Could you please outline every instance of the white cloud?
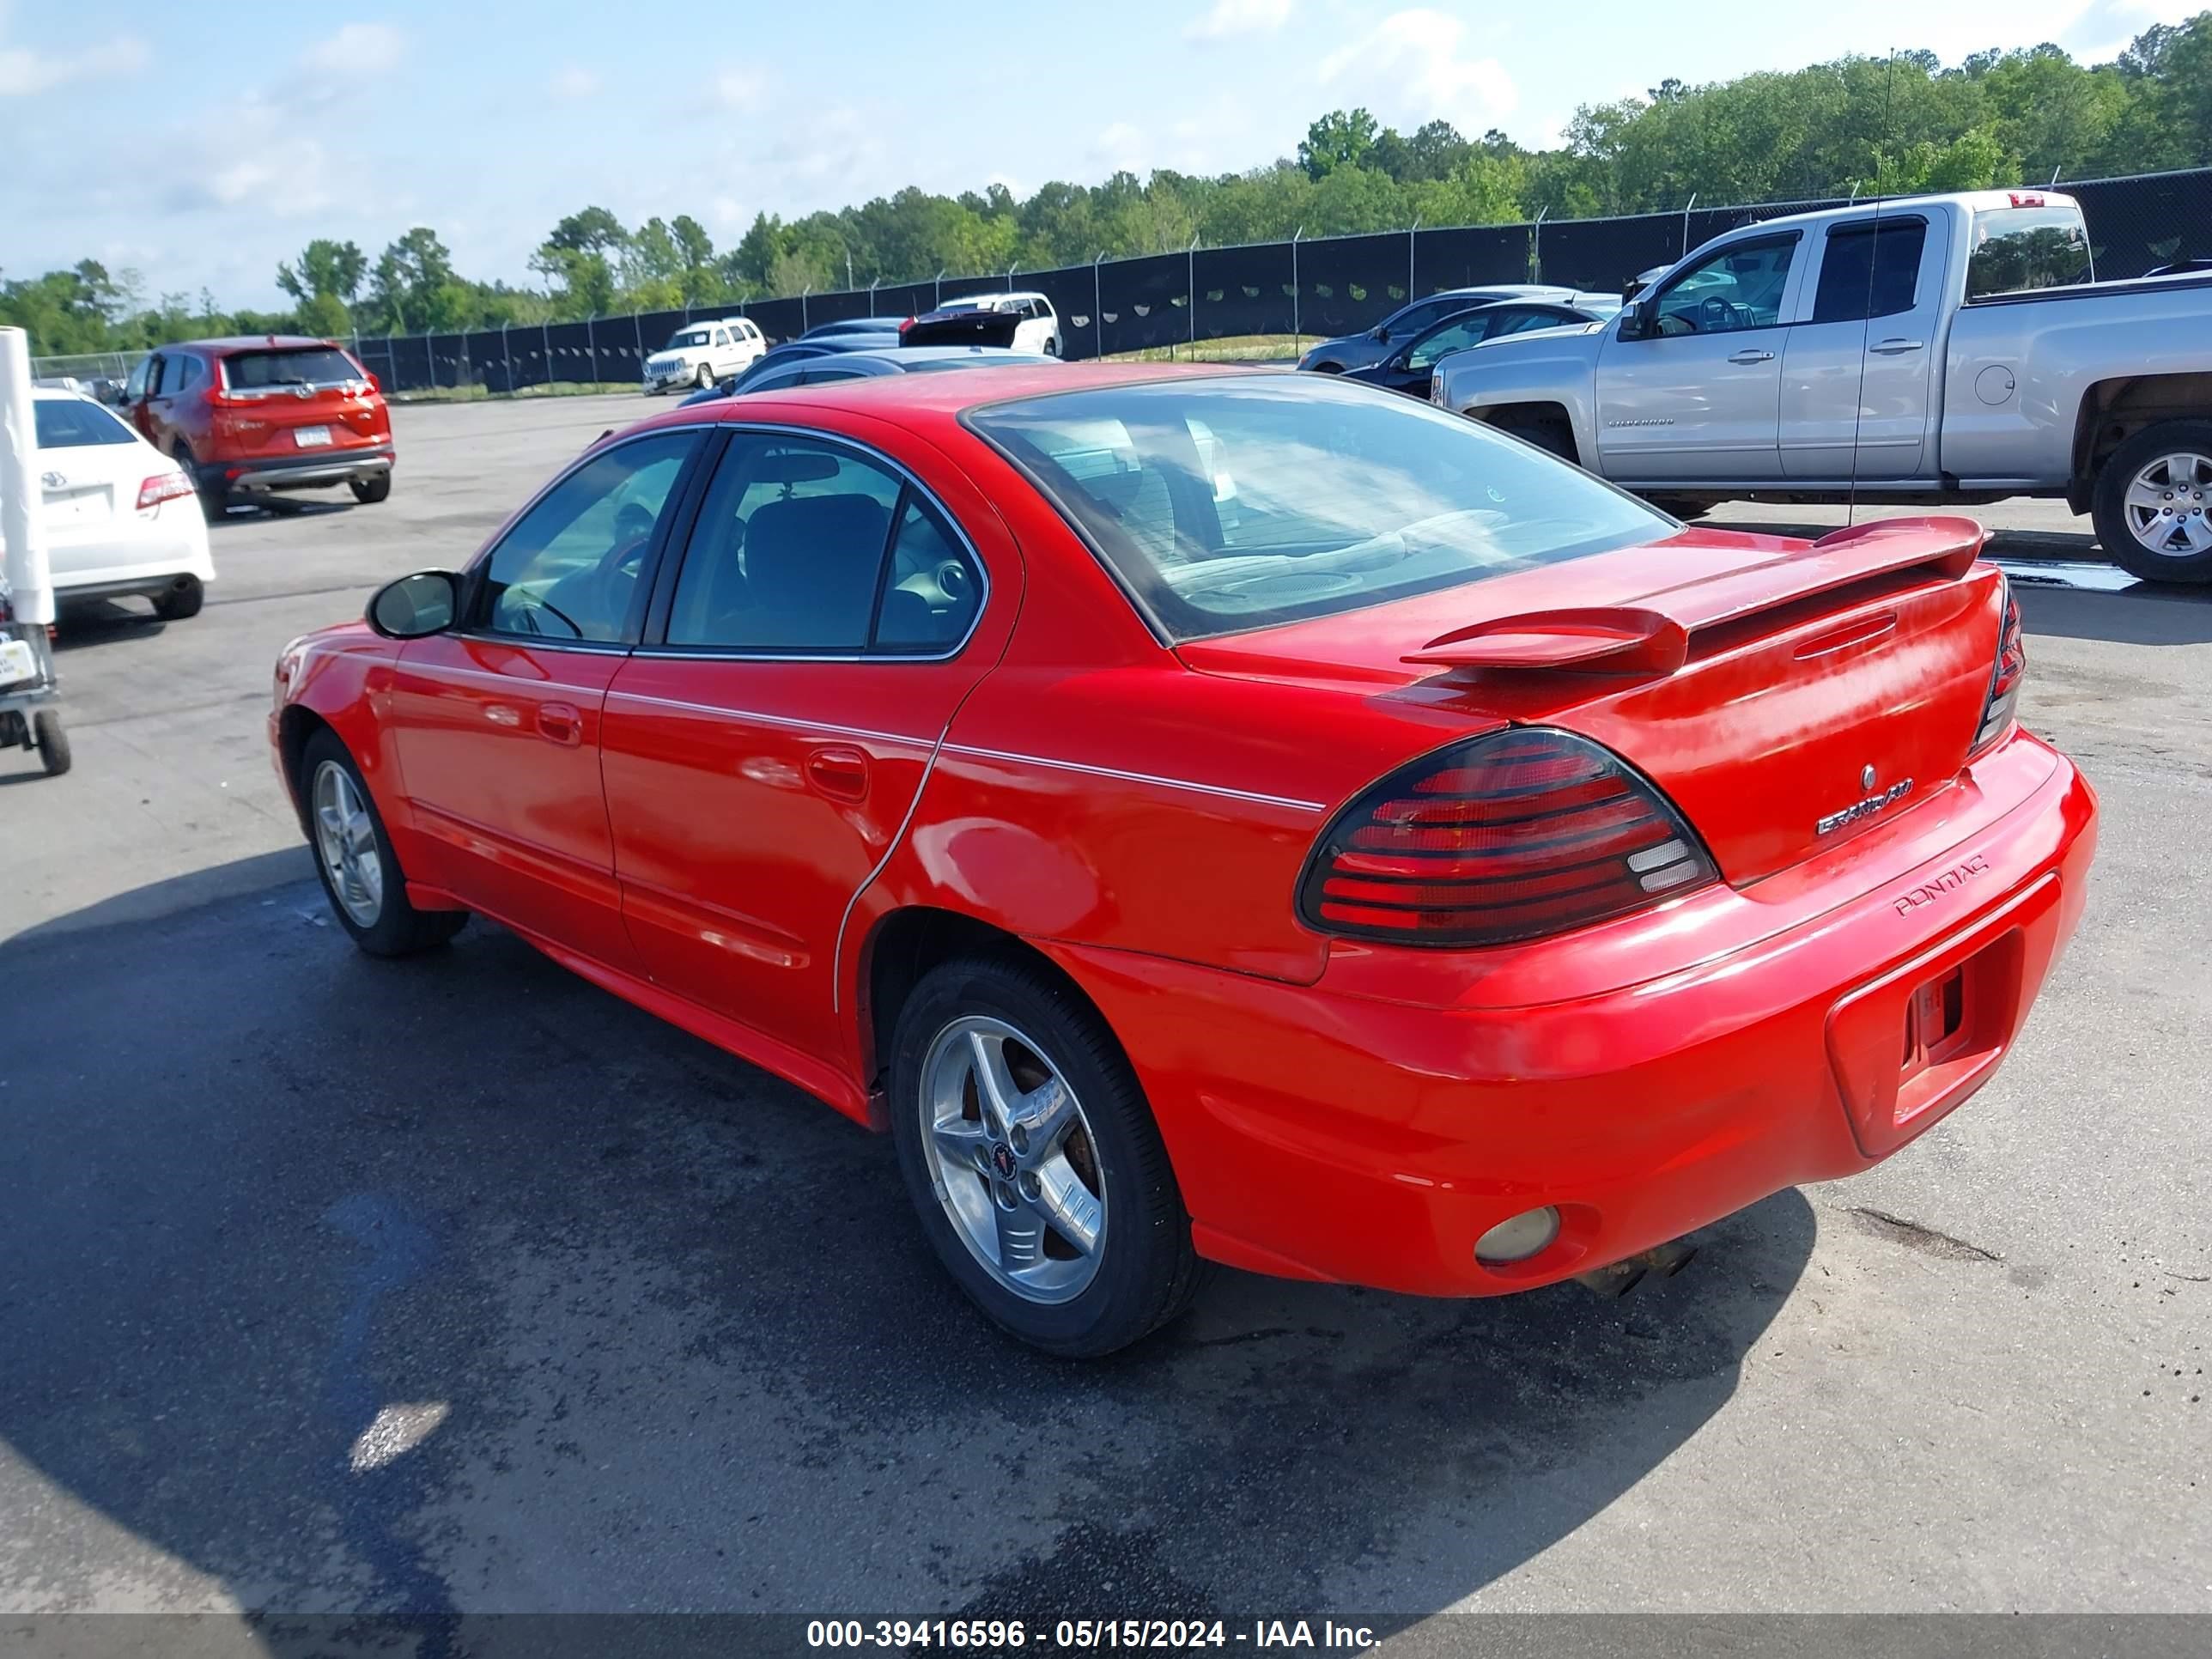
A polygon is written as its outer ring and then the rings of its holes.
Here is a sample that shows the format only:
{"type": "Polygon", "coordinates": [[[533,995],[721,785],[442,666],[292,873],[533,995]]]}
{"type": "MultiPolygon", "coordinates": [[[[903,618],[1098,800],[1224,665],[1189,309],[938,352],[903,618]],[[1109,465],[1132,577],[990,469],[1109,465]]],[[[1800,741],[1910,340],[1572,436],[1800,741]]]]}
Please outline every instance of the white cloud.
{"type": "Polygon", "coordinates": [[[556,97],[574,100],[587,99],[596,95],[602,88],[601,78],[588,68],[572,64],[557,73],[551,82],[551,90],[556,97]]]}
{"type": "Polygon", "coordinates": [[[125,36],[99,46],[67,55],[42,52],[32,48],[0,45],[0,97],[34,94],[71,82],[100,76],[130,74],[144,66],[149,56],[145,42],[136,36],[125,36]]]}
{"type": "Polygon", "coordinates": [[[1183,32],[1188,40],[1218,40],[1245,35],[1267,33],[1280,28],[1289,19],[1294,0],[1218,0],[1208,12],[1189,23],[1183,32]]]}
{"type": "Polygon", "coordinates": [[[1462,132],[1475,133],[1498,124],[1519,102],[1516,84],[1495,58],[1474,56],[1467,21],[1426,8],[1403,10],[1387,16],[1371,30],[1323,58],[1317,71],[1318,83],[1343,102],[1362,104],[1394,124],[1414,127],[1437,118],[1449,121],[1462,132]]]}
{"type": "Polygon", "coordinates": [[[404,40],[399,32],[390,26],[378,23],[349,22],[332,35],[309,46],[301,58],[306,67],[326,72],[377,75],[398,67],[404,57],[404,40]]]}
{"type": "Polygon", "coordinates": [[[747,69],[728,69],[719,73],[714,79],[712,89],[714,101],[727,110],[748,110],[759,104],[766,89],[766,78],[760,70],[747,69]]]}

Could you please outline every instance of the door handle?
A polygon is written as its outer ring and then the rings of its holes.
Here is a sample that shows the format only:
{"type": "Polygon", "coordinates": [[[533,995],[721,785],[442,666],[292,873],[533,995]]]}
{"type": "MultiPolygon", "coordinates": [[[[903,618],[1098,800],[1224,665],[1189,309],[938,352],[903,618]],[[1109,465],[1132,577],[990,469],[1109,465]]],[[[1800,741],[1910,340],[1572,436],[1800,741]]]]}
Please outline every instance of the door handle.
{"type": "Polygon", "coordinates": [[[1732,355],[1728,360],[1732,363],[1748,366],[1771,361],[1773,356],[1771,352],[1761,349],[1746,349],[1732,355]]]}
{"type": "Polygon", "coordinates": [[[818,748],[809,756],[806,764],[807,776],[822,793],[842,800],[856,802],[866,798],[869,780],[869,761],[864,751],[844,744],[818,748]]]}
{"type": "Polygon", "coordinates": [[[1910,340],[1900,337],[1893,337],[1876,343],[1868,349],[1874,353],[1883,355],[1899,355],[1924,349],[1924,342],[1918,340],[1910,340]]]}
{"type": "Polygon", "coordinates": [[[580,710],[572,705],[561,702],[550,702],[539,705],[536,716],[536,726],[539,734],[554,742],[568,746],[574,746],[580,741],[582,718],[580,710]]]}

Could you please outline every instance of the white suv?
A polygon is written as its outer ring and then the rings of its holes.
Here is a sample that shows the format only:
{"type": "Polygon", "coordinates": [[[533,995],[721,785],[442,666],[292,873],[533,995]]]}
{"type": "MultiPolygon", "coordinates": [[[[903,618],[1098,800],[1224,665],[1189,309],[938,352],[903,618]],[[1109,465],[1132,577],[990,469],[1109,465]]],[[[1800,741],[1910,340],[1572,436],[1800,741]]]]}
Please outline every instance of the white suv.
{"type": "Polygon", "coordinates": [[[677,331],[664,349],[647,358],[643,369],[643,390],[648,395],[680,386],[706,388],[741,372],[764,354],[767,343],[756,325],[744,317],[690,323],[677,331]]]}
{"type": "Polygon", "coordinates": [[[1003,343],[1013,350],[1061,356],[1063,349],[1059,320],[1049,300],[1042,293],[1032,291],[980,293],[945,301],[930,315],[933,319],[951,318],[963,313],[987,313],[1018,319],[1012,338],[1003,343]]]}

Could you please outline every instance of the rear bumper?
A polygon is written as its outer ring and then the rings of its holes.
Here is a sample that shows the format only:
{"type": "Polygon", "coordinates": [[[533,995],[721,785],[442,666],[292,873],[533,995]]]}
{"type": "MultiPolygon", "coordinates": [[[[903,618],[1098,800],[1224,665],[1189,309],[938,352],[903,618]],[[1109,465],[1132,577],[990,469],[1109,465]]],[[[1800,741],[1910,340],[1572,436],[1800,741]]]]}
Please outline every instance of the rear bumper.
{"type": "Polygon", "coordinates": [[[368,482],[388,474],[394,465],[394,451],[389,444],[369,447],[238,460],[201,462],[196,469],[199,481],[239,493],[312,488],[355,482],[368,482]]]}
{"type": "MultiPolygon", "coordinates": [[[[1847,871],[1789,896],[1790,921],[1752,942],[1647,976],[1530,1006],[1479,1006],[1480,952],[1460,955],[1468,999],[1427,1006],[1364,993],[1368,981],[1333,967],[1309,988],[1086,946],[1042,945],[1092,995],[1125,1044],[1159,1120],[1203,1255],[1256,1271],[1443,1296],[1504,1294],[1607,1264],[1709,1224],[1785,1187],[1863,1170],[1926,1130],[1985,1084],[2015,1038],[2047,971],[2078,921],[2094,844],[2094,793],[2063,756],[2021,734],[1976,764],[1934,850],[1924,832],[1865,837],[1847,871]],[[1475,1242],[1498,1222],[1543,1204],[1559,1209],[1559,1237],[1531,1260],[1499,1268],[1477,1263],[1475,1242]],[[1965,1012],[1936,1056],[1906,1065],[1907,1012],[1925,987],[1960,986],[1965,1012]]],[[[1656,954],[1680,919],[1661,912],[1646,921],[1656,954]]],[[[1776,902],[1723,890],[1717,902],[1747,906],[1776,902]]]]}

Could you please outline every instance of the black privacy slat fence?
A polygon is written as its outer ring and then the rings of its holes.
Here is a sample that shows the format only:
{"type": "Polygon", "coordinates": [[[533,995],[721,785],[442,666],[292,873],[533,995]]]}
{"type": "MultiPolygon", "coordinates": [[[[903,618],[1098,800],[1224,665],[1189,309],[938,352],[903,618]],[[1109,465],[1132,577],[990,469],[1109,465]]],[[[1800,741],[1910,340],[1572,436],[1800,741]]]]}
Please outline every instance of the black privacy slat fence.
{"type": "MultiPolygon", "coordinates": [[[[395,393],[476,387],[497,395],[554,385],[639,383],[644,361],[689,323],[742,313],[774,343],[827,322],[879,316],[886,325],[964,295],[1021,289],[1045,293],[1060,319],[1065,356],[1075,359],[1252,336],[1328,337],[1367,329],[1410,298],[1464,286],[1534,282],[1616,295],[1627,280],[1747,222],[1845,205],[1845,198],[1711,207],[1626,216],[1470,227],[1442,227],[1146,255],[1045,270],[955,276],[832,292],[463,333],[356,337],[362,362],[395,393]]],[[[2117,280],[2212,257],[2212,167],[2057,185],[2081,204],[2100,280],[2117,280]]]]}

